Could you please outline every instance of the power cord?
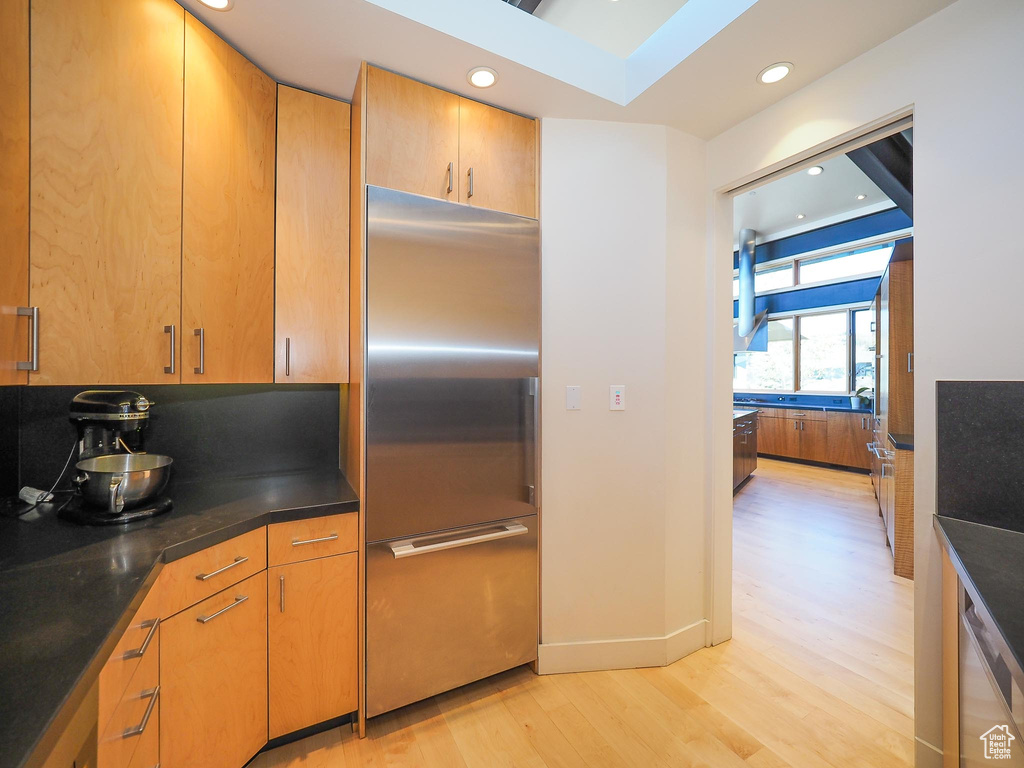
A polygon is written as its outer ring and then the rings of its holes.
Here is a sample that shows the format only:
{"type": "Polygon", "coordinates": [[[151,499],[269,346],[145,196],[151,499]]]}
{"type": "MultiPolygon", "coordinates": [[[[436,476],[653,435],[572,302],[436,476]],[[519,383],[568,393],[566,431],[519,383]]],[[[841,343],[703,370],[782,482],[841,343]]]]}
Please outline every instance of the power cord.
{"type": "MultiPolygon", "coordinates": [[[[76,438],[73,444],[65,464],[57,478],[49,490],[45,493],[40,495],[35,503],[24,509],[17,512],[17,516],[21,516],[31,511],[37,507],[42,503],[53,503],[52,501],[44,502],[41,500],[53,496],[57,486],[63,478],[74,455],[77,447],[78,442],[76,438]]],[[[57,491],[57,493],[74,493],[73,488],[61,491],[57,491]]]]}

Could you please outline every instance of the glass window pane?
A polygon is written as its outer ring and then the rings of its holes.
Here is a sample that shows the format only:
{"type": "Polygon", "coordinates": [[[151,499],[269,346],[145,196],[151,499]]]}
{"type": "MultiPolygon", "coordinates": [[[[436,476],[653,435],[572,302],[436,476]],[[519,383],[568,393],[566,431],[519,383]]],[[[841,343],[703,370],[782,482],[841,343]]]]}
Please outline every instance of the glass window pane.
{"type": "Polygon", "coordinates": [[[876,334],[873,327],[875,314],[872,309],[854,311],[855,353],[855,388],[868,387],[873,390],[875,385],[875,366],[876,334]]]}
{"type": "Polygon", "coordinates": [[[755,273],[755,277],[754,284],[756,293],[783,287],[791,287],[793,284],[793,275],[794,273],[792,263],[788,265],[769,270],[760,271],[755,273]]]}
{"type": "Polygon", "coordinates": [[[886,268],[895,244],[890,243],[883,246],[846,253],[837,254],[820,258],[800,261],[800,283],[808,283],[836,280],[857,275],[881,272],[886,268]]]}
{"type": "Polygon", "coordinates": [[[738,300],[739,292],[739,281],[738,277],[734,277],[733,282],[733,298],[738,300]]]}
{"type": "Polygon", "coordinates": [[[734,390],[739,392],[768,390],[792,392],[794,385],[794,319],[771,320],[767,322],[768,343],[766,352],[745,352],[734,355],[734,390]]]}
{"type": "Polygon", "coordinates": [[[806,391],[849,392],[847,312],[803,316],[800,321],[800,389],[806,391]]]}

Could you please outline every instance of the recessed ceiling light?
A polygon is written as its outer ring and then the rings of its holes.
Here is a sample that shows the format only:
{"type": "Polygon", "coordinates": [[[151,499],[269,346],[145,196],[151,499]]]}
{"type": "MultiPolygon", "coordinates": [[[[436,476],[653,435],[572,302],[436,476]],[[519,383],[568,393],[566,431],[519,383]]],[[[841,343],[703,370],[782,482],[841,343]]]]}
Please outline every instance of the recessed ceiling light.
{"type": "Polygon", "coordinates": [[[858,194],[856,197],[857,200],[862,200],[866,199],[867,195],[865,194],[858,194]]]}
{"type": "Polygon", "coordinates": [[[807,174],[811,176],[817,176],[822,174],[824,170],[821,166],[814,166],[806,170],[807,174]]]}
{"type": "Polygon", "coordinates": [[[763,69],[757,76],[757,80],[764,84],[770,84],[775,83],[783,79],[792,71],[793,67],[792,63],[786,62],[777,62],[763,69]]]}
{"type": "Polygon", "coordinates": [[[800,213],[802,214],[797,214],[796,217],[799,220],[801,220],[805,218],[805,214],[804,214],[800,213]]]}
{"type": "Polygon", "coordinates": [[[496,71],[488,67],[477,67],[469,71],[468,76],[468,81],[474,86],[480,88],[487,88],[492,86],[496,83],[497,77],[496,71]]]}
{"type": "Polygon", "coordinates": [[[233,6],[234,0],[199,0],[200,3],[211,9],[219,11],[227,11],[233,6]]]}

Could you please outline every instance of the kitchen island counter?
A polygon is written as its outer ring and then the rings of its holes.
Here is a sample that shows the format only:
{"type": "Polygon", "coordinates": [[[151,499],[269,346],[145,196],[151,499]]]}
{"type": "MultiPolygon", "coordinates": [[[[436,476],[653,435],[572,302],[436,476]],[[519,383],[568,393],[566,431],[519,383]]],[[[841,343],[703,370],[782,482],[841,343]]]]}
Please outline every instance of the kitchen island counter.
{"type": "Polygon", "coordinates": [[[167,563],[271,523],[357,511],[360,501],[339,470],[307,472],[170,484],[166,491],[175,507],[165,515],[125,525],[104,527],[82,526],[57,518],[56,505],[42,505],[20,518],[0,518],[0,755],[0,768],[19,768],[50,747],[84,697],[163,566],[167,563]]]}

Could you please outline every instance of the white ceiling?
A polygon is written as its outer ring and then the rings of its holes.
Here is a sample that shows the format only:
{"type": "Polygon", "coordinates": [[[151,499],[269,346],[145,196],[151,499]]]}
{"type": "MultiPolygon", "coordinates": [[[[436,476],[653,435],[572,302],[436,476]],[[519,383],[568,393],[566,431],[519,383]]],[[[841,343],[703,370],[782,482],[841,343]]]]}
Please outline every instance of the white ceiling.
{"type": "Polygon", "coordinates": [[[894,207],[894,203],[845,155],[839,155],[820,163],[824,173],[811,177],[804,169],[737,196],[734,200],[734,236],[738,242],[739,231],[744,228],[754,229],[758,234],[757,243],[847,220],[876,211],[894,207]],[[866,195],[865,200],[856,200],[858,194],[866,195]],[[804,214],[805,219],[796,219],[797,214],[804,214]]]}
{"type": "MultiPolygon", "coordinates": [[[[178,0],[278,81],[349,100],[361,59],[528,115],[666,124],[703,138],[713,137],[947,5],[954,0],[690,0],[650,39],[625,61],[557,27],[497,0],[236,0],[233,10],[216,13],[194,0],[178,0]],[[782,59],[796,64],[793,74],[774,86],[759,85],[754,78],[764,66],[782,59]],[[485,91],[476,91],[465,82],[468,69],[484,64],[499,71],[499,83],[485,91]],[[660,79],[650,75],[668,69],[660,79]]],[[[612,4],[624,6],[641,0],[621,0],[612,4]]]]}
{"type": "Polygon", "coordinates": [[[686,0],[542,0],[534,13],[535,16],[623,59],[629,56],[685,4],[686,0]]]}

